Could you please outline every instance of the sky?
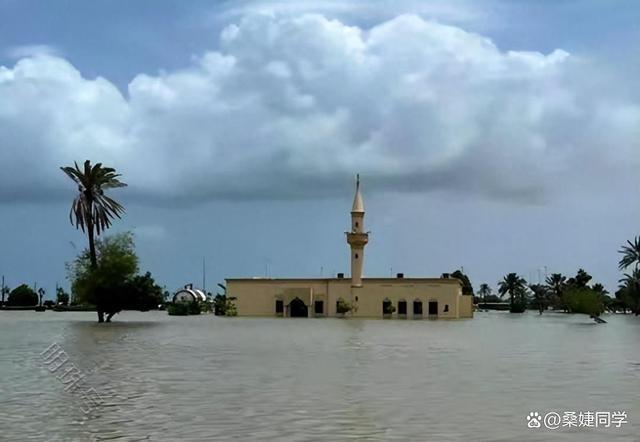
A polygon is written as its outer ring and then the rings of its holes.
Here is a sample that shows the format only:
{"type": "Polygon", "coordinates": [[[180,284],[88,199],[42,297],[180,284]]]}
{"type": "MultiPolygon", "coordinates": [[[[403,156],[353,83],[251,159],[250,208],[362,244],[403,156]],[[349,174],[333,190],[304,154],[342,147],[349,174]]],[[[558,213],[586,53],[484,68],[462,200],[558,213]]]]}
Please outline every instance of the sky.
{"type": "Polygon", "coordinates": [[[23,282],[45,288],[52,297],[56,283],[68,287],[65,264],[86,246],[86,238],[69,223],[69,207],[77,189],[58,167],[89,159],[116,168],[128,186],[111,192],[128,210],[108,233],[133,231],[142,269],[171,291],[191,282],[201,287],[204,261],[207,291],[227,277],[316,277],[349,272],[349,253],[345,238],[356,173],[360,173],[370,240],[365,252],[364,276],[436,276],[462,267],[476,288],[482,282],[494,287],[505,274],[515,271],[534,284],[553,272],[572,275],[582,267],[613,292],[621,275],[617,267],[620,246],[640,233],[640,85],[640,26],[640,3],[633,1],[558,0],[418,1],[141,1],[133,2],[0,0],[0,271],[11,288],[23,282]]]}

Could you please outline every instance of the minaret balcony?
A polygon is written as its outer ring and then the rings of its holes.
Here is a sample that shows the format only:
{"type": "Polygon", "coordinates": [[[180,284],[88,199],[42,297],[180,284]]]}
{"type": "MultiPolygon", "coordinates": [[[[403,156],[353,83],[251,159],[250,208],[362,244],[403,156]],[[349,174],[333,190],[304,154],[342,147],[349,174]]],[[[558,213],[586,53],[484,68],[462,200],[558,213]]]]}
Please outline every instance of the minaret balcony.
{"type": "Polygon", "coordinates": [[[347,238],[347,242],[352,246],[363,246],[367,244],[368,242],[368,233],[348,232],[346,232],[347,238]]]}

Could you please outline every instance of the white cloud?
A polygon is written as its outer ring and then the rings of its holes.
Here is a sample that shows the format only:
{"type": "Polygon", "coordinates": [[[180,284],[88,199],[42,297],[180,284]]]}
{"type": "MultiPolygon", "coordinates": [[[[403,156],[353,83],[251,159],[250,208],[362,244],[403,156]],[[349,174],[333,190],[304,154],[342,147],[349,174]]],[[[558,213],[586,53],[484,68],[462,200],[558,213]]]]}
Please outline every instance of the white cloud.
{"type": "Polygon", "coordinates": [[[606,87],[606,79],[594,65],[558,49],[548,54],[500,50],[486,37],[412,15],[403,15],[366,30],[318,15],[278,16],[249,14],[222,32],[219,51],[205,53],[183,70],[155,75],[139,75],[130,82],[126,98],[107,79],[84,79],[74,66],[57,56],[39,55],[22,59],[12,68],[0,67],[0,162],[12,165],[0,178],[0,199],[38,198],[69,191],[69,185],[56,166],[88,158],[113,165],[123,173],[131,192],[146,198],[200,200],[204,198],[285,198],[336,194],[343,178],[358,171],[365,176],[370,188],[410,191],[444,190],[501,199],[537,201],[547,190],[598,183],[606,186],[608,174],[628,173],[639,158],[632,155],[640,134],[640,106],[606,87]],[[587,176],[575,164],[593,164],[596,160],[601,173],[587,176]]]}
{"type": "Polygon", "coordinates": [[[11,46],[5,50],[5,54],[10,58],[16,59],[38,55],[50,55],[61,56],[61,51],[57,47],[49,45],[41,44],[37,44],[33,45],[27,45],[11,46]]]}

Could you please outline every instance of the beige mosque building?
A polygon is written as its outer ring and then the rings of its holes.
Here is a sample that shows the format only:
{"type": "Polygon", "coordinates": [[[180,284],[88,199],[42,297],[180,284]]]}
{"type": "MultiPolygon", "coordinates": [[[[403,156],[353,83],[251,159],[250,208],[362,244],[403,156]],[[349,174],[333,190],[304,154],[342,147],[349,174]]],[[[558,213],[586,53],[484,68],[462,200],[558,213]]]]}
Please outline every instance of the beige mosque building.
{"type": "Polygon", "coordinates": [[[346,279],[342,273],[333,278],[226,278],[227,296],[235,297],[238,316],[318,317],[336,317],[349,316],[365,318],[444,319],[473,318],[473,297],[462,293],[462,283],[457,279],[444,275],[440,278],[405,278],[403,274],[398,274],[396,278],[363,278],[364,254],[369,235],[364,228],[364,206],[358,176],[351,214],[351,231],[346,232],[346,240],[350,247],[351,259],[351,277],[346,279]]]}

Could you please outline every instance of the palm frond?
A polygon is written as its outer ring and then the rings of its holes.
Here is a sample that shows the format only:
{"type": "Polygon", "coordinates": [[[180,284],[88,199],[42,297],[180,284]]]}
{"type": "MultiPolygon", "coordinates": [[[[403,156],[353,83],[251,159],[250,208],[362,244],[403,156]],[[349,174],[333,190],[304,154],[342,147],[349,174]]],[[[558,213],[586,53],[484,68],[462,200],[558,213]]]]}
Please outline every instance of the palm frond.
{"type": "Polygon", "coordinates": [[[124,207],[118,202],[104,194],[104,189],[125,187],[126,183],[120,181],[114,168],[104,167],[99,163],[92,166],[88,159],[84,164],[82,170],[76,162],[73,167],[60,167],[63,172],[78,185],[79,192],[72,204],[69,216],[71,223],[84,232],[87,229],[94,229],[98,235],[111,226],[113,218],[121,218],[125,211],[124,207]]]}

